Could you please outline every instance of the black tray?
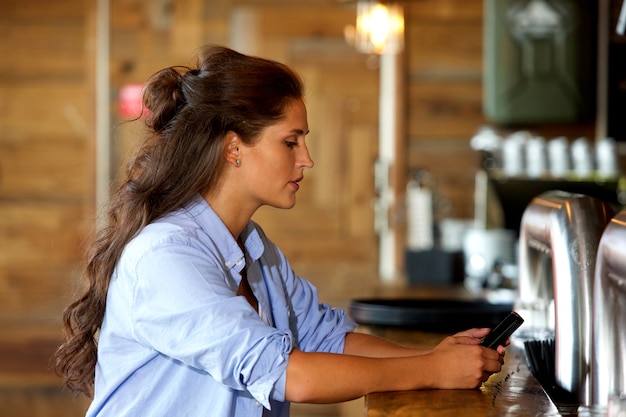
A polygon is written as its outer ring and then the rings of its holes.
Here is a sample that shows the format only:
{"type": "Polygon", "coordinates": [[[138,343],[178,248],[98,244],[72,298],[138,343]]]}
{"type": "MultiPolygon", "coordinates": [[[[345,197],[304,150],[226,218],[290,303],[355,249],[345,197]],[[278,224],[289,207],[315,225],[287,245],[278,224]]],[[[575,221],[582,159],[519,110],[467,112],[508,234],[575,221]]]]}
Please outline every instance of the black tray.
{"type": "Polygon", "coordinates": [[[493,328],[512,311],[513,307],[512,303],[504,303],[496,304],[483,301],[473,301],[442,299],[360,299],[351,301],[349,313],[353,320],[359,324],[364,325],[397,327],[415,330],[444,333],[451,333],[477,327],[486,327],[493,328]]]}

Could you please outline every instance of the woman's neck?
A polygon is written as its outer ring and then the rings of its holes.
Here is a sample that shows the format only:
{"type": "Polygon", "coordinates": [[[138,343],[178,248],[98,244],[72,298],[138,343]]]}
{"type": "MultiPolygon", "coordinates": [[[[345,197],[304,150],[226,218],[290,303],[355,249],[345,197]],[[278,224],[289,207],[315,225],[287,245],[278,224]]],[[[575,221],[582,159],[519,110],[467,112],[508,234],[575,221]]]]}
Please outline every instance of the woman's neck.
{"type": "Polygon", "coordinates": [[[222,221],[228,229],[233,237],[238,240],[240,235],[250,220],[254,211],[254,210],[244,208],[242,204],[238,201],[236,197],[230,198],[225,198],[220,194],[215,196],[204,194],[203,197],[222,221]]]}

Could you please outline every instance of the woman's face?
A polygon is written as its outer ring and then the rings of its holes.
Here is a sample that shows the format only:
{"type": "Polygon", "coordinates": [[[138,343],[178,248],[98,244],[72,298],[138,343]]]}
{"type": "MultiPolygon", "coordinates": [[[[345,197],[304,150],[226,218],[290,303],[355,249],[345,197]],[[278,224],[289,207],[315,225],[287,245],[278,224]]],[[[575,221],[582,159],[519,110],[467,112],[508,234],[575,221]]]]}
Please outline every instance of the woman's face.
{"type": "Polygon", "coordinates": [[[259,138],[252,146],[245,146],[241,158],[241,169],[245,170],[249,195],[252,199],[257,208],[266,205],[278,208],[292,208],[295,204],[299,183],[303,178],[303,169],[310,168],[314,165],[305,142],[305,137],[309,132],[305,105],[301,99],[290,101],[284,111],[284,118],[279,122],[264,129],[259,138]]]}

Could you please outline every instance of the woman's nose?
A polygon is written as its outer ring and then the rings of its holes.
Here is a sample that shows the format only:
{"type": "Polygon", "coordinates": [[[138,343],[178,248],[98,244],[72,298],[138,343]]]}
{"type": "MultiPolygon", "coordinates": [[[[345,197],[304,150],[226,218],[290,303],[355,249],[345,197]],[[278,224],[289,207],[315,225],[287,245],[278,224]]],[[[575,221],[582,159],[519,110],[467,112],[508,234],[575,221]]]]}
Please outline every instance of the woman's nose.
{"type": "Polygon", "coordinates": [[[305,146],[304,145],[302,154],[300,155],[299,164],[304,168],[311,168],[314,166],[314,162],[311,157],[307,147],[305,146]]]}

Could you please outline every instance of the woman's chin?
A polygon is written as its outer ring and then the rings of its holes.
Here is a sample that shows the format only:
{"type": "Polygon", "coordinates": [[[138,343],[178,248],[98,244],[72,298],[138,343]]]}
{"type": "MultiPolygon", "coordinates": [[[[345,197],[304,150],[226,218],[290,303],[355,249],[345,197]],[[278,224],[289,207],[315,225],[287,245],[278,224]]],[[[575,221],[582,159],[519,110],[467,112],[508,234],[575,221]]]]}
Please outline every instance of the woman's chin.
{"type": "Polygon", "coordinates": [[[270,206],[274,208],[283,209],[291,209],[296,206],[296,202],[295,197],[292,201],[288,201],[279,203],[267,204],[270,206]]]}

